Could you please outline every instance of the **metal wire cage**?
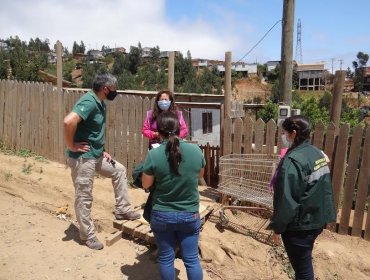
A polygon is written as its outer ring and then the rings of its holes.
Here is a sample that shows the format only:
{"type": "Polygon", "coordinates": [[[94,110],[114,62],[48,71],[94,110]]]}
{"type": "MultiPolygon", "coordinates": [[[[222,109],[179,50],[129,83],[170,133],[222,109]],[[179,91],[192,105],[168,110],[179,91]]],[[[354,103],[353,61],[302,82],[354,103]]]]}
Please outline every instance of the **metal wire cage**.
{"type": "Polygon", "coordinates": [[[246,201],[272,209],[272,193],[269,189],[269,184],[277,166],[279,161],[279,155],[257,154],[231,154],[220,157],[220,162],[218,192],[231,196],[240,201],[246,201]]]}

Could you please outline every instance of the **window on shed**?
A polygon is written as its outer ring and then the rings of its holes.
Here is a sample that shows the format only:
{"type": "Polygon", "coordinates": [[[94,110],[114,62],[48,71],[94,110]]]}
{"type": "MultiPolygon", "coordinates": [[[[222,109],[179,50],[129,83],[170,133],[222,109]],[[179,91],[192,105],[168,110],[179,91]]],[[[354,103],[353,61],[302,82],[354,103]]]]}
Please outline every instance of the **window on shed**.
{"type": "Polygon", "coordinates": [[[212,112],[203,112],[202,115],[202,122],[203,134],[212,133],[213,124],[212,121],[212,112]]]}

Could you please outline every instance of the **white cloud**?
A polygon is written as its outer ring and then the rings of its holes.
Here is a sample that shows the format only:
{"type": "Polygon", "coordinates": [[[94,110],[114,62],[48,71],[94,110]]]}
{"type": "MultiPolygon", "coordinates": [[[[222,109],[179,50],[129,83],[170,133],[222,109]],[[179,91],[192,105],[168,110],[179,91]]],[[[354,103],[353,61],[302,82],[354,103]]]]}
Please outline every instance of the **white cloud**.
{"type": "Polygon", "coordinates": [[[236,33],[230,35],[226,32],[220,32],[208,23],[201,20],[191,21],[187,20],[174,23],[166,21],[164,0],[113,0],[101,1],[97,0],[83,1],[74,1],[70,0],[60,1],[37,0],[33,1],[14,0],[12,1],[1,1],[0,8],[0,25],[8,28],[3,28],[2,39],[18,35],[21,40],[29,41],[29,39],[38,37],[42,40],[49,39],[51,48],[58,39],[71,50],[74,41],[83,41],[87,48],[100,48],[104,45],[115,46],[122,46],[128,49],[132,45],[137,45],[140,41],[142,46],[159,46],[161,50],[179,50],[185,55],[188,49],[194,57],[223,58],[225,51],[231,50],[240,41],[236,33]]]}

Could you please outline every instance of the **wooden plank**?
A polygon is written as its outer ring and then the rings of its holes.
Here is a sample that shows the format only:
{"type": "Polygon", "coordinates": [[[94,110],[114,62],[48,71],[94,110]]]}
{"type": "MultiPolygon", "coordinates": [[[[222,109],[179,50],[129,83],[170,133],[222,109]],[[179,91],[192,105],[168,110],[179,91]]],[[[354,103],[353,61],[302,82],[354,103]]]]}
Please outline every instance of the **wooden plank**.
{"type": "MultiPolygon", "coordinates": [[[[143,124],[148,110],[149,112],[151,103],[150,102],[149,98],[146,97],[143,101],[143,109],[142,114],[143,112],[143,116],[142,127],[143,125],[143,124]]],[[[147,155],[149,143],[149,139],[145,137],[143,137],[142,148],[142,160],[145,159],[146,155],[147,155]]]]}
{"type": "Polygon", "coordinates": [[[352,205],[353,196],[357,177],[357,168],[360,155],[360,149],[362,142],[363,129],[361,125],[357,125],[353,131],[349,157],[345,183],[344,188],[343,206],[342,206],[340,223],[339,224],[338,233],[343,234],[348,234],[350,216],[352,205]]]}
{"type": "Polygon", "coordinates": [[[146,235],[151,232],[151,229],[149,225],[145,224],[141,224],[141,225],[134,229],[133,236],[140,239],[145,240],[146,235]]]}
{"type": "Polygon", "coordinates": [[[222,155],[226,155],[231,154],[232,150],[232,144],[231,140],[232,130],[232,119],[228,116],[226,116],[224,120],[224,124],[223,139],[223,146],[222,155]]]}
{"type": "Polygon", "coordinates": [[[30,111],[31,93],[31,89],[29,85],[29,83],[25,83],[25,87],[24,104],[25,115],[23,132],[22,147],[24,148],[28,148],[29,146],[31,135],[31,127],[30,123],[31,115],[30,111]]]}
{"type": "Polygon", "coordinates": [[[26,112],[26,108],[25,83],[20,83],[19,88],[19,92],[21,99],[20,97],[19,104],[20,110],[19,129],[19,148],[24,148],[24,138],[25,124],[26,112]]]}
{"type": "Polygon", "coordinates": [[[325,154],[329,157],[330,161],[329,166],[332,171],[333,163],[333,154],[335,150],[336,129],[336,127],[333,122],[330,122],[326,134],[325,141],[325,145],[324,150],[325,154]]]}
{"type": "Polygon", "coordinates": [[[121,118],[122,126],[122,133],[121,137],[122,137],[121,153],[122,159],[121,163],[126,167],[128,166],[128,162],[129,144],[128,134],[129,128],[129,105],[130,107],[129,101],[129,97],[126,95],[123,96],[122,107],[122,120],[121,118]]]}
{"type": "MultiPolygon", "coordinates": [[[[365,240],[370,241],[370,214],[368,209],[368,213],[365,226],[364,238],[365,240]]],[[[367,205],[370,205],[370,196],[368,196],[367,199],[367,205]]]]}
{"type": "Polygon", "coordinates": [[[241,154],[242,142],[242,134],[243,122],[241,118],[237,118],[235,119],[234,120],[234,136],[232,148],[232,153],[235,154],[241,154]]]}
{"type": "Polygon", "coordinates": [[[156,244],[156,243],[153,232],[150,232],[146,234],[145,237],[145,241],[146,241],[151,244],[156,244]]]}
{"type": "Polygon", "coordinates": [[[113,228],[117,229],[121,231],[122,231],[123,227],[123,223],[124,225],[127,221],[128,223],[128,220],[114,220],[113,223],[113,228]]]}
{"type": "Polygon", "coordinates": [[[244,149],[243,153],[246,154],[252,154],[253,133],[254,122],[252,118],[250,117],[246,117],[244,121],[244,129],[243,127],[244,135],[244,149]]]}
{"type": "Polygon", "coordinates": [[[340,194],[341,193],[344,179],[346,165],[347,153],[348,140],[349,136],[349,131],[350,127],[349,124],[344,124],[339,131],[338,141],[335,158],[334,167],[332,171],[333,184],[334,198],[335,208],[338,209],[340,194]]]}
{"type": "Polygon", "coordinates": [[[261,118],[259,119],[258,119],[255,125],[255,146],[254,153],[256,154],[260,154],[262,153],[262,149],[264,142],[264,134],[265,130],[264,128],[265,124],[261,118]]]}
{"type": "Polygon", "coordinates": [[[106,246],[111,246],[115,243],[121,239],[122,239],[122,231],[118,231],[114,233],[109,236],[106,236],[105,239],[106,246]]]}
{"type": "Polygon", "coordinates": [[[277,145],[276,154],[278,154],[279,155],[281,150],[283,146],[282,140],[281,135],[282,137],[282,123],[281,121],[278,127],[277,140],[276,147],[277,145]]]}
{"type": "Polygon", "coordinates": [[[1,143],[3,141],[4,133],[4,117],[5,99],[5,89],[6,81],[4,80],[0,80],[0,139],[1,143]]]}
{"type": "Polygon", "coordinates": [[[356,195],[354,219],[353,222],[352,231],[351,235],[356,236],[361,236],[362,232],[362,227],[365,208],[365,204],[367,196],[369,180],[370,170],[370,129],[367,127],[366,132],[365,139],[363,147],[362,158],[358,181],[357,195],[356,195]]]}
{"type": "Polygon", "coordinates": [[[10,106],[11,110],[10,113],[11,118],[10,119],[10,143],[12,148],[16,148],[16,144],[17,122],[17,117],[16,119],[17,113],[17,82],[12,82],[10,88],[10,95],[11,99],[10,106]]]}
{"type": "Polygon", "coordinates": [[[22,84],[24,83],[17,82],[16,85],[16,129],[15,142],[15,146],[16,150],[20,150],[22,148],[21,143],[21,122],[22,116],[21,118],[22,112],[22,84]]]}
{"type": "Polygon", "coordinates": [[[322,150],[323,149],[324,139],[324,135],[325,127],[322,121],[321,120],[316,124],[315,129],[313,136],[314,138],[312,144],[318,148],[322,150]]]}
{"type": "Polygon", "coordinates": [[[8,81],[5,85],[4,104],[4,121],[3,134],[3,138],[4,144],[8,147],[10,147],[9,138],[10,116],[11,118],[10,109],[11,111],[10,104],[10,96],[9,89],[11,82],[8,81]]]}
{"type": "Polygon", "coordinates": [[[133,235],[134,230],[142,224],[140,221],[134,220],[132,221],[128,221],[122,225],[122,231],[126,233],[126,234],[133,235]]]}
{"type": "Polygon", "coordinates": [[[133,152],[134,154],[134,163],[133,167],[137,165],[141,160],[142,155],[141,150],[142,152],[142,135],[141,130],[143,123],[142,116],[143,118],[142,105],[142,98],[140,97],[136,97],[135,99],[134,97],[135,117],[135,122],[134,139],[135,139],[133,144],[134,148],[133,152]]]}
{"type": "Polygon", "coordinates": [[[277,129],[275,121],[272,119],[270,119],[267,124],[266,139],[266,148],[265,153],[268,154],[274,154],[275,142],[276,129],[277,129]]]}
{"type": "Polygon", "coordinates": [[[134,104],[135,100],[133,96],[129,97],[129,103],[128,114],[129,112],[128,119],[129,128],[128,143],[129,147],[128,152],[128,163],[126,169],[127,167],[127,174],[132,174],[132,171],[135,160],[134,152],[131,145],[133,145],[133,144],[135,140],[135,108],[134,104]]]}

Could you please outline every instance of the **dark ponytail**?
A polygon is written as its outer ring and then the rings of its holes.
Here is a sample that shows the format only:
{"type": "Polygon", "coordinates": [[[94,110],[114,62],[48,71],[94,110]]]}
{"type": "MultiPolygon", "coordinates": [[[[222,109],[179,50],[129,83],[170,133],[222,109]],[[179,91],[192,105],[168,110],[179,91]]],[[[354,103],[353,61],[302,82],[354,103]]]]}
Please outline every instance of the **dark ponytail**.
{"type": "Polygon", "coordinates": [[[180,174],[178,170],[182,157],[180,149],[179,135],[180,131],[180,126],[177,114],[173,112],[169,111],[164,111],[158,115],[157,122],[157,127],[158,131],[162,138],[168,140],[166,147],[166,152],[171,172],[179,177],[180,174]]]}
{"type": "Polygon", "coordinates": [[[286,131],[290,133],[292,133],[294,129],[296,131],[296,135],[294,141],[292,145],[289,149],[288,151],[292,150],[293,149],[298,146],[306,140],[310,138],[311,128],[311,124],[308,118],[305,117],[301,115],[298,115],[286,118],[282,124],[282,128],[286,131]]]}

